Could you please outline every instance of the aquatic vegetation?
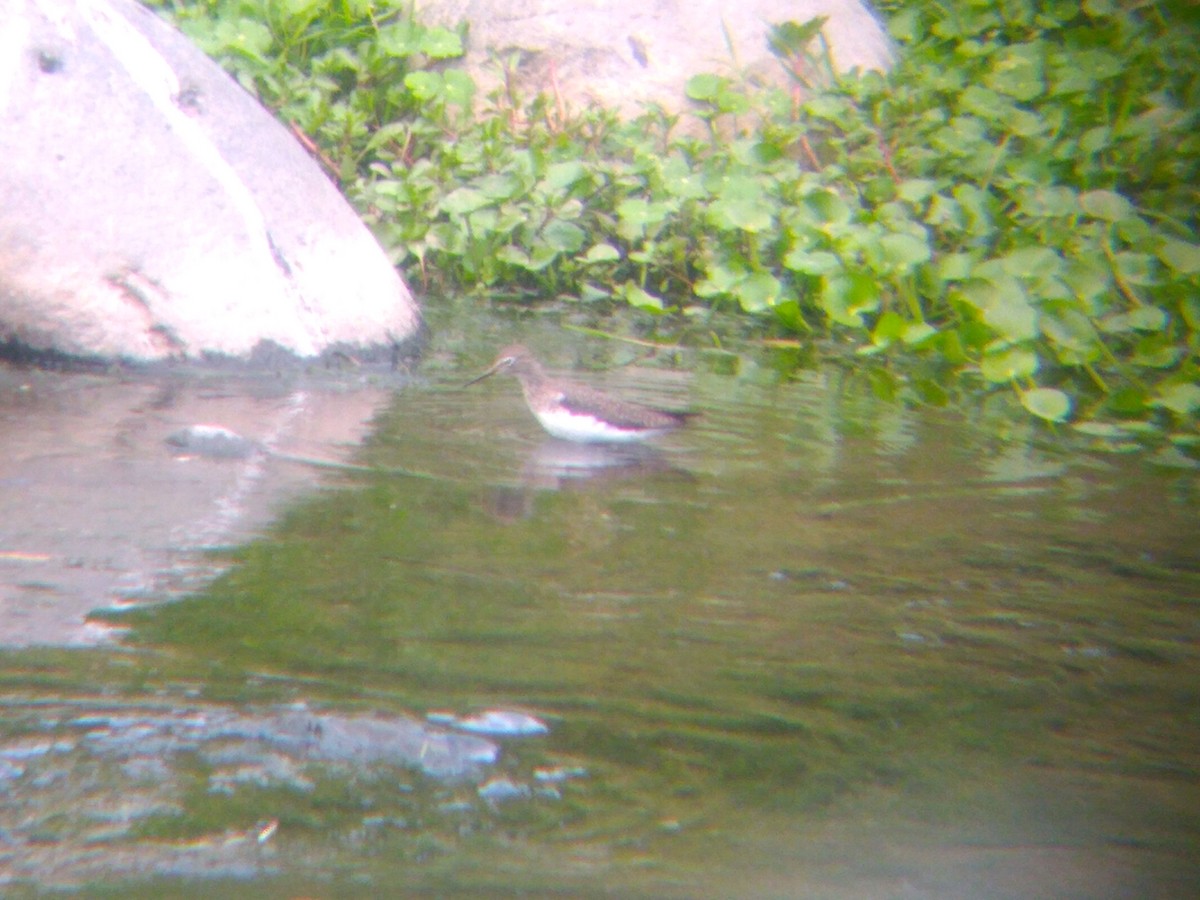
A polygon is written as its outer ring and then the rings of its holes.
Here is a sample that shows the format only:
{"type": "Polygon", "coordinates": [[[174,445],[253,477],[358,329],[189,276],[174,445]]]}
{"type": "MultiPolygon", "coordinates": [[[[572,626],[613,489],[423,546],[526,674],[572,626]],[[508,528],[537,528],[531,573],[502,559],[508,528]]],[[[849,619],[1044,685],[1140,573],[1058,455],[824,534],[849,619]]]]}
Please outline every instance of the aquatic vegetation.
{"type": "Polygon", "coordinates": [[[807,82],[803,62],[821,61],[820,22],[777,24],[770,43],[796,89],[765,89],[712,73],[693,77],[687,90],[707,131],[681,129],[679,118],[656,110],[627,123],[601,110],[566,111],[552,97],[519,97],[510,84],[484,98],[454,61],[463,51],[459,32],[420,24],[400,2],[213,1],[166,3],[179,23],[306,138],[410,278],[433,292],[468,291],[525,303],[566,302],[594,314],[631,309],[642,332],[708,346],[746,335],[818,345],[824,354],[861,370],[879,395],[905,402],[966,404],[1001,391],[1039,420],[1073,423],[1078,432],[1109,447],[1156,443],[1186,465],[1200,449],[1197,328],[1200,324],[1200,246],[1196,224],[1200,97],[1200,26],[1187,3],[1050,2],[883,3],[899,52],[895,71],[837,76],[826,86],[807,82]]]}

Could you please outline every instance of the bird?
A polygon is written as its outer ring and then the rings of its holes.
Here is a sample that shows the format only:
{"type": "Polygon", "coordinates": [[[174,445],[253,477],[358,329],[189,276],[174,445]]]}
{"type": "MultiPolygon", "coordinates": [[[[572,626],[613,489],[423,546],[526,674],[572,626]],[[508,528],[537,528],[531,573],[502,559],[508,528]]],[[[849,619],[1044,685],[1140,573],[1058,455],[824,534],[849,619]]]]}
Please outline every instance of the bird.
{"type": "Polygon", "coordinates": [[[582,443],[632,443],[663,435],[684,425],[697,412],[665,410],[615,398],[595,389],[549,376],[526,346],[515,344],[502,348],[490,368],[463,386],[468,387],[496,374],[509,373],[520,381],[527,405],[544,429],[555,438],[582,443]]]}

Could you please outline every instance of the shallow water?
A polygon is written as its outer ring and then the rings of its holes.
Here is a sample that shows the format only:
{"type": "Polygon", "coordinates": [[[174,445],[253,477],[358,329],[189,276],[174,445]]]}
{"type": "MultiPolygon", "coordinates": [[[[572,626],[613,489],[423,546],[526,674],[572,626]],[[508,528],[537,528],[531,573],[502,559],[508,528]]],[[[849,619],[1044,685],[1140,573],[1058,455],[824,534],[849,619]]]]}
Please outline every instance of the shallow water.
{"type": "Polygon", "coordinates": [[[275,374],[265,377],[208,371],[110,374],[44,371],[0,363],[0,647],[51,645],[89,646],[109,641],[109,630],[86,616],[99,605],[192,592],[211,580],[215,567],[205,551],[252,538],[288,500],[313,492],[320,467],[287,461],[288,456],[337,461],[359,443],[374,412],[386,402],[391,392],[354,375],[321,379],[275,374]],[[237,432],[244,452],[204,453],[171,442],[172,437],[211,420],[237,432]]]}
{"type": "MultiPolygon", "coordinates": [[[[458,386],[487,363],[491,345],[433,352],[424,383],[397,393],[357,459],[379,474],[341,476],[339,488],[294,506],[268,538],[237,552],[234,567],[201,596],[124,617],[130,652],[3,657],[9,699],[90,703],[73,688],[100,683],[93,706],[122,702],[259,711],[302,702],[307,709],[420,717],[498,710],[527,713],[549,726],[546,734],[500,737],[501,759],[465,780],[434,780],[402,767],[303,768],[304,780],[276,775],[257,756],[253,777],[213,779],[211,751],[161,778],[173,787],[104,838],[108,861],[82,863],[70,830],[45,821],[31,831],[55,846],[55,864],[33,853],[29,825],[7,821],[9,877],[49,884],[114,884],[150,872],[200,896],[219,879],[254,879],[258,895],[388,893],[761,897],[1179,897],[1200,885],[1200,557],[1196,476],[1114,454],[1049,452],[1015,426],[1005,438],[952,414],[880,404],[844,373],[812,373],[781,383],[765,356],[728,375],[725,357],[702,357],[691,372],[656,363],[622,367],[636,352],[575,337],[505,334],[530,340],[555,365],[597,367],[575,374],[625,395],[704,412],[693,426],[633,455],[560,445],[542,436],[512,381],[496,378],[464,392],[458,386]]],[[[37,764],[22,760],[7,785],[36,809],[37,764]]],[[[63,730],[14,713],[6,718],[9,742],[63,730]]],[[[69,771],[106,764],[82,746],[61,751],[69,771]]],[[[134,881],[132,891],[161,892],[162,881],[134,881]]],[[[124,760],[107,789],[130,777],[124,760]]]]}

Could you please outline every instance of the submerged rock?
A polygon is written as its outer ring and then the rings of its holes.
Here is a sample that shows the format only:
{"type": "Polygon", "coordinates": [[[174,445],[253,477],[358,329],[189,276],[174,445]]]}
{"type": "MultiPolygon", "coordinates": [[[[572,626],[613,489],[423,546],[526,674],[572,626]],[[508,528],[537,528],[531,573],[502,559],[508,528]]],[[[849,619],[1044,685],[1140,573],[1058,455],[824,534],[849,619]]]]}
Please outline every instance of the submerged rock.
{"type": "Polygon", "coordinates": [[[244,878],[272,873],[271,857],[258,853],[281,826],[280,810],[313,793],[319,784],[339,784],[363,806],[365,824],[384,821],[404,827],[407,815],[419,821],[449,795],[474,793],[485,781],[500,748],[484,738],[439,729],[412,717],[310,710],[302,705],[253,711],[208,703],[179,708],[172,701],[101,705],[90,698],[0,702],[0,886],[28,884],[66,888],[111,878],[156,876],[244,878]],[[231,823],[178,843],[140,834],[141,824],[156,820],[189,821],[197,786],[208,796],[201,819],[222,808],[231,823]],[[243,815],[248,799],[256,801],[252,815],[243,815]]]}
{"type": "Polygon", "coordinates": [[[317,713],[301,708],[246,714],[217,706],[180,713],[171,711],[91,715],[70,720],[67,724],[73,730],[82,731],[81,741],[92,753],[121,761],[150,754],[165,758],[180,752],[199,753],[217,764],[225,764],[241,771],[252,765],[257,771],[284,773],[292,770],[283,761],[343,763],[365,766],[380,764],[415,768],[434,778],[455,778],[469,775],[498,759],[499,747],[483,738],[446,731],[409,717],[317,713]]]}
{"type": "Polygon", "coordinates": [[[528,785],[520,784],[503,777],[499,777],[490,780],[481,785],[477,790],[480,797],[490,803],[500,803],[517,799],[529,798],[532,792],[528,785]]]}
{"type": "Polygon", "coordinates": [[[166,438],[166,443],[177,452],[213,458],[221,458],[244,459],[260,447],[256,443],[229,429],[220,426],[202,425],[192,425],[174,432],[166,438]]]}
{"type": "Polygon", "coordinates": [[[499,737],[506,736],[528,736],[548,733],[549,727],[538,719],[522,712],[499,710],[489,710],[461,718],[452,718],[445,722],[460,730],[499,737]]]}

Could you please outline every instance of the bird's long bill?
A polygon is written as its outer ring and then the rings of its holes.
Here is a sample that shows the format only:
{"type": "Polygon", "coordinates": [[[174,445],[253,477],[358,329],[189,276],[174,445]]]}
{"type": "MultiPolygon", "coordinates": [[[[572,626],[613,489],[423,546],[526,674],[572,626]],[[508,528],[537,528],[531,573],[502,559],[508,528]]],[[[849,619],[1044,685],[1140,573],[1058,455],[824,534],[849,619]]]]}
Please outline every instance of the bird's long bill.
{"type": "Polygon", "coordinates": [[[495,374],[500,368],[500,364],[496,364],[475,378],[469,381],[463,385],[463,389],[471,386],[495,374]]]}

